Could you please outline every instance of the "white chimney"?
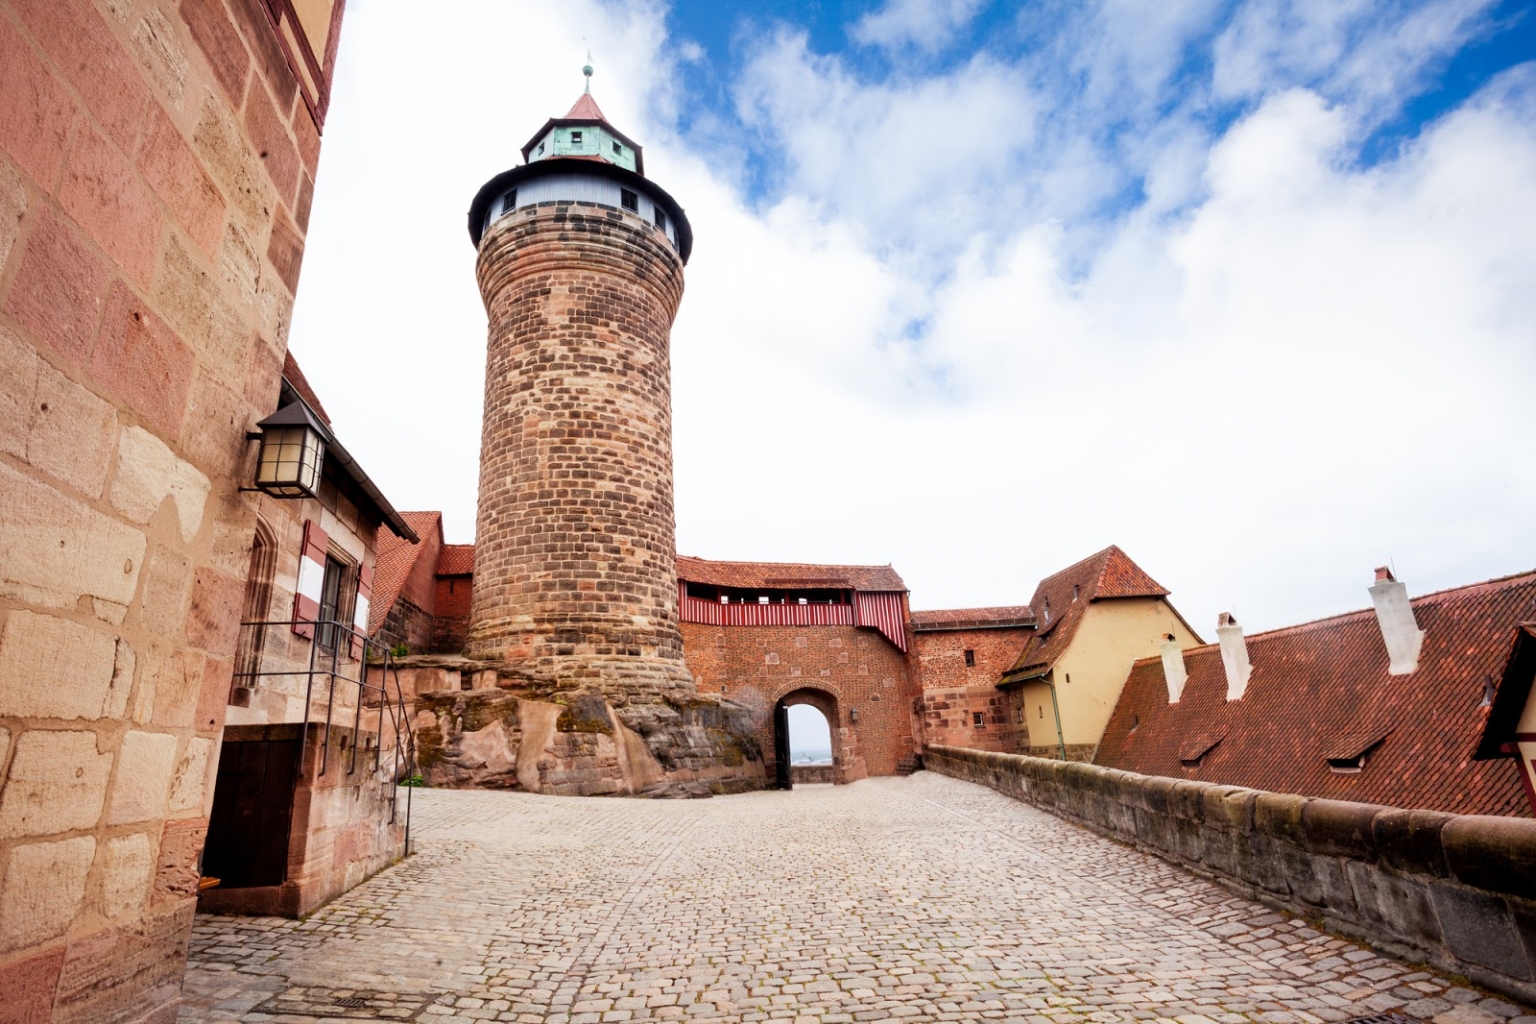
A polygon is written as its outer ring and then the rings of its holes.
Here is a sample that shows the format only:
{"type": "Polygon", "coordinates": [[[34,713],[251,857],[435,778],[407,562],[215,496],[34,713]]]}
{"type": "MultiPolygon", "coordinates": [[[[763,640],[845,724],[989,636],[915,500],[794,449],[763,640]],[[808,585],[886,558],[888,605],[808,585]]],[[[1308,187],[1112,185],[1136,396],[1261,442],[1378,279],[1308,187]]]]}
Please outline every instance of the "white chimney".
{"type": "Polygon", "coordinates": [[[1217,634],[1223,664],[1228,683],[1226,699],[1230,701],[1242,699],[1252,671],[1242,628],[1230,613],[1223,612],[1218,617],[1217,634]]]}
{"type": "Polygon", "coordinates": [[[1378,567],[1375,571],[1377,580],[1369,589],[1390,661],[1388,672],[1392,675],[1410,674],[1416,670],[1425,632],[1418,628],[1405,584],[1396,580],[1388,567],[1378,567]]]}
{"type": "Polygon", "coordinates": [[[1168,691],[1168,703],[1173,704],[1178,702],[1187,679],[1187,674],[1181,647],[1173,634],[1166,634],[1160,650],[1163,669],[1168,691]]]}

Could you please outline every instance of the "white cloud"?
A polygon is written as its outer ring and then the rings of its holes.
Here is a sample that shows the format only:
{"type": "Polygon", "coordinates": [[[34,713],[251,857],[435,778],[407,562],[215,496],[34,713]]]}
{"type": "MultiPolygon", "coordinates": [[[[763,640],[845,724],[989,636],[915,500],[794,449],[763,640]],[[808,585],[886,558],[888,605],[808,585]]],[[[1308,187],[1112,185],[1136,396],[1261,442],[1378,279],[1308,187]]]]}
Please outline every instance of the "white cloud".
{"type": "MultiPolygon", "coordinates": [[[[1303,84],[1255,43],[1252,112],[1219,131],[1179,104],[1132,105],[1147,124],[1117,148],[1103,141],[1116,90],[1104,87],[1097,108],[1041,87],[1040,68],[978,56],[949,73],[865,83],[791,33],[770,38],[748,59],[736,88],[744,120],[785,159],[768,202],[742,196],[733,167],[668,129],[676,102],[659,13],[650,6],[520,7],[517,26],[468,18],[424,39],[421,24],[380,3],[350,9],[292,342],[349,446],[400,508],[445,508],[451,539],[468,539],[473,519],[484,328],[462,216],[470,198],[549,114],[562,112],[580,89],[581,34],[593,34],[597,97],[616,125],[646,144],[647,170],[685,204],[698,237],[673,347],[679,547],[704,557],[895,562],[923,608],[1023,601],[1041,575],[1116,542],[1167,586],[1198,628],[1229,608],[1252,630],[1364,604],[1371,568],[1391,556],[1415,592],[1529,567],[1536,544],[1536,482],[1520,470],[1536,418],[1524,394],[1536,374],[1536,92],[1530,67],[1506,74],[1386,163],[1362,170],[1350,158],[1376,108],[1303,84]],[[1145,198],[1103,216],[1094,205],[1128,173],[1145,174],[1145,198]],[[504,60],[464,61],[466,37],[494,40],[504,60]],[[1001,122],[1019,139],[972,144],[1001,122]]],[[[1178,18],[1138,56],[1105,44],[1103,82],[1142,83],[1199,102],[1202,84],[1180,81],[1174,55],[1199,33],[1178,18]]],[[[1352,46],[1369,45],[1347,11],[1352,46]]]]}
{"type": "Polygon", "coordinates": [[[849,28],[849,35],[854,41],[864,45],[896,50],[911,47],[931,53],[947,47],[985,6],[988,0],[887,0],[885,6],[862,17],[849,28]]]}

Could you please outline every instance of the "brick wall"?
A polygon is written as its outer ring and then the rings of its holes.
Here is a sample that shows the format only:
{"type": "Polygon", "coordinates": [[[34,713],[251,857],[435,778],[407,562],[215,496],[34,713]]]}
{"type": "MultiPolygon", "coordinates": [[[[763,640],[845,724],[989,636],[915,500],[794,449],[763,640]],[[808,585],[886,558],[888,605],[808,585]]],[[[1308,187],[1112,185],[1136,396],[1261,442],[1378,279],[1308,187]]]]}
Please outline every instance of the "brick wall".
{"type": "Polygon", "coordinates": [[[1017,720],[1014,701],[996,687],[1003,673],[1013,665],[1033,631],[1024,628],[924,631],[916,632],[913,653],[922,690],[924,741],[931,744],[949,744],[988,750],[1013,752],[1028,741],[1028,727],[1017,720]],[[971,652],[971,664],[967,664],[966,653],[971,652]]]}
{"type": "Polygon", "coordinates": [[[194,904],[201,847],[250,554],[255,504],[235,489],[252,473],[246,432],[276,396],[316,169],[320,139],[258,3],[244,0],[0,0],[0,767],[0,983],[6,1019],[102,1022],[173,1018],[194,904]]]}
{"type": "Polygon", "coordinates": [[[631,661],[604,684],[621,687],[644,678],[648,667],[660,680],[669,662],[681,670],[677,621],[670,404],[670,328],[684,289],[681,259],[659,230],[630,214],[586,204],[543,203],[500,219],[481,241],[476,271],[490,321],[469,652],[476,655],[505,655],[537,674],[560,678],[588,674],[577,662],[631,661]]]}
{"type": "Polygon", "coordinates": [[[917,696],[905,654],[875,631],[846,626],[796,627],[721,627],[682,622],[684,654],[700,691],[724,696],[749,708],[771,779],[774,771],[774,707],[781,697],[799,691],[814,691],[827,698],[822,709],[833,729],[834,755],[838,762],[839,780],[845,782],[871,775],[894,775],[899,763],[914,754],[914,702],[917,696]],[[849,717],[856,709],[858,721],[849,717]]]}
{"type": "Polygon", "coordinates": [[[467,638],[470,611],[473,597],[473,576],[448,576],[437,578],[436,587],[434,630],[431,649],[435,653],[458,653],[463,651],[467,638]]]}

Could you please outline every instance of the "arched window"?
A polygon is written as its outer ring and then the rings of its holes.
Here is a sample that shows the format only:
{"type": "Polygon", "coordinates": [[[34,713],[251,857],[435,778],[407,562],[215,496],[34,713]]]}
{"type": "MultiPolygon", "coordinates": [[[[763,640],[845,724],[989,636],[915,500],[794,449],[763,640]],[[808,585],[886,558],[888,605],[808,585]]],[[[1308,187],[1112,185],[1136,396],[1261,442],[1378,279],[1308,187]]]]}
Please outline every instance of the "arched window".
{"type": "Polygon", "coordinates": [[[265,624],[269,616],[276,562],[277,546],[275,534],[267,523],[258,516],[251,550],[234,673],[229,702],[242,704],[248,701],[248,691],[257,686],[266,632],[265,624]]]}

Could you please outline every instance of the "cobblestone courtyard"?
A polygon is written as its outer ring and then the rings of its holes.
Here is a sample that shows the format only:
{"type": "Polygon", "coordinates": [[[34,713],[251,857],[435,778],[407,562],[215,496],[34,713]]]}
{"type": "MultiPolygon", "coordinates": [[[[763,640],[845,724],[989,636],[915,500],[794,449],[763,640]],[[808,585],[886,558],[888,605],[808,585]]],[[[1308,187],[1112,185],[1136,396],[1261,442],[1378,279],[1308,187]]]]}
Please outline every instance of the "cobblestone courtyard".
{"type": "Polygon", "coordinates": [[[413,824],[419,853],[304,920],[198,917],[181,1021],[305,1021],[341,1018],[467,1021],[585,1022],[672,1019],[703,1021],[1009,1020],[1053,1024],[1081,1021],[1176,1020],[1183,1024],[1337,1021],[1397,1008],[1440,1024],[1536,1023],[1524,1010],[1336,939],[987,789],[930,774],[688,802],[566,798],[482,791],[417,791],[413,824]]]}

